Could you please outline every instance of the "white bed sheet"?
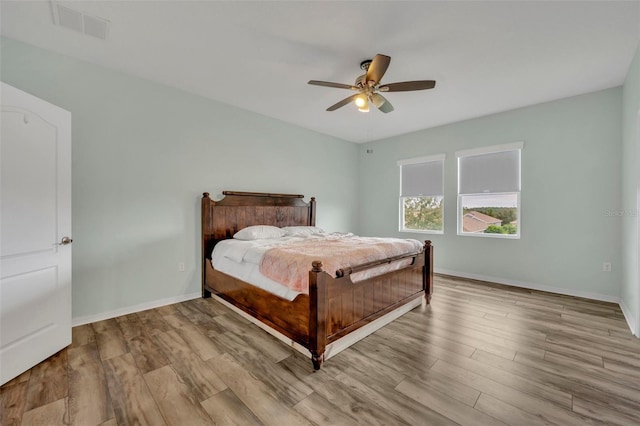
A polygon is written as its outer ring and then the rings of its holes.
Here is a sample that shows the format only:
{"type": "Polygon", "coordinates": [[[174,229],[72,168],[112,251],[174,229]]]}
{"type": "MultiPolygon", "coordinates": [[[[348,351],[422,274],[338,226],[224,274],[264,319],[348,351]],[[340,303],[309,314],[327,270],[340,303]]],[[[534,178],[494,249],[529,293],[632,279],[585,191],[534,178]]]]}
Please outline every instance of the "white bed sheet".
{"type": "Polygon", "coordinates": [[[265,251],[278,245],[291,241],[299,241],[305,239],[300,237],[283,237],[276,239],[266,239],[247,241],[232,239],[224,240],[217,243],[212,254],[212,264],[215,269],[219,271],[256,286],[264,290],[290,301],[294,300],[300,293],[292,290],[288,287],[269,278],[260,273],[259,268],[260,261],[265,251]]]}

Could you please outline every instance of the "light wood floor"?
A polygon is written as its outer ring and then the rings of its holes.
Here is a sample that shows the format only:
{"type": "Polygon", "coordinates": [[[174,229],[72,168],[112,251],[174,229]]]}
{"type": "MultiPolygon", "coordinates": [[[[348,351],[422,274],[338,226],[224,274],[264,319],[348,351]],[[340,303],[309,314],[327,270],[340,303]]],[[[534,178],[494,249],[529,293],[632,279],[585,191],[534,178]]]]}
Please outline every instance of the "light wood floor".
{"type": "Polygon", "coordinates": [[[433,303],[411,312],[329,360],[320,372],[313,372],[310,361],[213,300],[199,299],[73,328],[73,344],[1,388],[1,425],[113,425],[146,424],[154,425],[247,424],[288,426],[301,424],[340,425],[534,425],[640,424],[640,341],[631,336],[619,308],[612,304],[445,277],[437,277],[433,303]]]}

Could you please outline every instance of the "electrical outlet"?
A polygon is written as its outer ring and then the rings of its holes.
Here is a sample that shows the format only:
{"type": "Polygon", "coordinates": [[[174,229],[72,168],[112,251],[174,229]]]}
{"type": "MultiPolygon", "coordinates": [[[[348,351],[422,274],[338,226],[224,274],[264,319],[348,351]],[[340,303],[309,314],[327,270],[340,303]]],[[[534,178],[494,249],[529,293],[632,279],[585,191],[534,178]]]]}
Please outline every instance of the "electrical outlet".
{"type": "Polygon", "coordinates": [[[605,272],[611,272],[612,268],[612,266],[610,262],[604,262],[602,266],[602,271],[605,272]]]}
{"type": "Polygon", "coordinates": [[[180,262],[178,265],[178,271],[180,272],[184,272],[185,270],[185,264],[184,262],[180,262]]]}

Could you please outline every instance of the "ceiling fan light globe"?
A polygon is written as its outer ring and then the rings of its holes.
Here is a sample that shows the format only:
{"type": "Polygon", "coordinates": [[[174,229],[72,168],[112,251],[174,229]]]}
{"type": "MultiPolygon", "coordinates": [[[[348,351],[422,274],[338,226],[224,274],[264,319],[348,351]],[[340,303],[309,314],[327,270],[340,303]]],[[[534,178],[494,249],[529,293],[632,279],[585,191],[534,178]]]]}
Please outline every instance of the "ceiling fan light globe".
{"type": "Polygon", "coordinates": [[[358,97],[357,97],[355,102],[358,107],[359,112],[369,112],[369,103],[366,96],[360,96],[358,97]]]}

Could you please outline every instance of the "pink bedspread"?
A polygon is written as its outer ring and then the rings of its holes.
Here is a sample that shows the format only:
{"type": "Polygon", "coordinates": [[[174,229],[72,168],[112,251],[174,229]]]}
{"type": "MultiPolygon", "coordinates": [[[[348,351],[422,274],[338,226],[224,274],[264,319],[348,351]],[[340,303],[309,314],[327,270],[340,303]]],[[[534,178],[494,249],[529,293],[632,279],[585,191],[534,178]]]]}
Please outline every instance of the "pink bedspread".
{"type": "MultiPolygon", "coordinates": [[[[341,268],[351,267],[404,254],[417,252],[423,249],[419,241],[390,238],[353,237],[345,238],[312,239],[304,241],[294,242],[285,246],[268,249],[263,256],[259,267],[262,274],[299,292],[308,294],[309,281],[308,276],[313,261],[318,260],[323,261],[323,269],[334,276],[335,271],[341,268]]],[[[407,262],[402,265],[396,265],[395,269],[405,266],[407,262]]],[[[377,274],[382,273],[378,267],[377,274]]]]}

